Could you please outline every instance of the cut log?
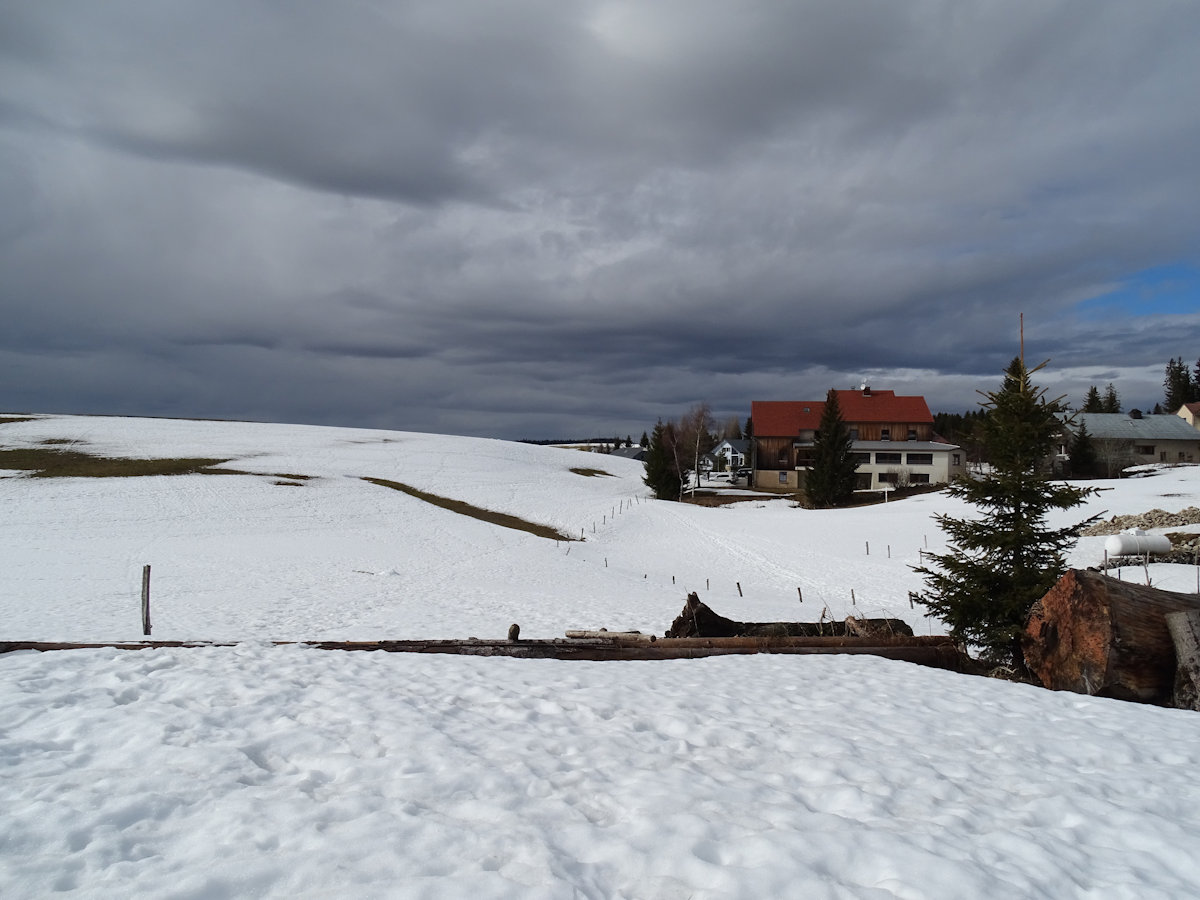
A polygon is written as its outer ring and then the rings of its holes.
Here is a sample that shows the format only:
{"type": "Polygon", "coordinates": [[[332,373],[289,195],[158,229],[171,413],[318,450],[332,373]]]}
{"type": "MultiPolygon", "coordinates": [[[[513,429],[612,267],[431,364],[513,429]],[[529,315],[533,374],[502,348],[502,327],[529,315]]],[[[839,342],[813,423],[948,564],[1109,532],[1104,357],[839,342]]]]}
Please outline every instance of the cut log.
{"type": "Polygon", "coordinates": [[[1176,652],[1177,668],[1173,700],[1176,708],[1200,711],[1200,610],[1167,613],[1165,619],[1176,652]]]}
{"type": "Polygon", "coordinates": [[[849,617],[846,622],[829,621],[812,623],[796,622],[774,622],[760,623],[734,621],[718,614],[700,600],[696,593],[690,593],[680,614],[673,622],[665,636],[669,638],[698,637],[812,637],[827,636],[840,637],[849,635],[868,636],[910,636],[914,633],[908,624],[898,619],[869,619],[849,617]]]}
{"type": "Polygon", "coordinates": [[[1023,640],[1026,664],[1047,688],[1159,704],[1171,704],[1176,672],[1176,652],[1165,618],[1171,612],[1200,610],[1200,596],[1171,592],[1113,579],[1093,570],[1069,570],[1032,609],[1023,640]]]}

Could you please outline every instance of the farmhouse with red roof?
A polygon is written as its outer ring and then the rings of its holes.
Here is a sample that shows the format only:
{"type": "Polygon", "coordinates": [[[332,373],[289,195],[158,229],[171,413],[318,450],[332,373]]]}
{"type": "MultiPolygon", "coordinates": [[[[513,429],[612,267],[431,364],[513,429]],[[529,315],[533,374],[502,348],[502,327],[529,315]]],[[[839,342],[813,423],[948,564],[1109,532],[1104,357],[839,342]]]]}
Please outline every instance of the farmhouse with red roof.
{"type": "MultiPolygon", "coordinates": [[[[966,470],[963,449],[944,440],[933,432],[933,417],[923,396],[898,396],[891,390],[874,390],[864,384],[859,390],[835,390],[843,419],[850,431],[858,463],[858,490],[881,490],[896,486],[944,483],[966,470]]],[[[826,403],[822,401],[753,401],[751,411],[755,445],[754,483],[760,488],[787,491],[800,490],[812,464],[813,444],[826,403]]]]}

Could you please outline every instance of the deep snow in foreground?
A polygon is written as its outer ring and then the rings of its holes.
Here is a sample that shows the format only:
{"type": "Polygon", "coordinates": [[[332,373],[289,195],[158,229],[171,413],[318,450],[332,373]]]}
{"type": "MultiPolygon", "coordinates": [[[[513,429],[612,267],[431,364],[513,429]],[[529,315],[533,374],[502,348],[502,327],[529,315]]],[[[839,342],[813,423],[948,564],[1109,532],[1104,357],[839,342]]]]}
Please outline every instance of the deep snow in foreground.
{"type": "MultiPolygon", "coordinates": [[[[269,645],[265,639],[500,636],[513,620],[531,637],[602,625],[662,632],[692,589],[732,618],[813,618],[854,613],[901,615],[921,633],[938,628],[907,605],[919,548],[942,546],[931,513],[963,510],[941,494],[857,510],[812,513],[775,499],[718,510],[647,501],[639,464],[559,450],[456,437],[245,424],[50,417],[0,426],[0,448],[66,439],[110,455],[222,457],[261,476],[38,480],[12,474],[0,479],[3,637],[10,639],[132,639],[141,635],[137,600],[142,563],[154,564],[155,638],[239,638],[237,647],[150,651],[104,650],[0,655],[0,896],[194,897],[1193,897],[1200,893],[1200,786],[1200,715],[1028,688],[871,658],[762,656],[648,663],[584,663],[335,652],[269,645]],[[460,517],[360,479],[385,477],[573,532],[587,541],[561,544],[460,517]],[[270,472],[313,476],[299,486],[280,486],[270,472]],[[612,475],[584,478],[569,469],[599,467],[612,475]]],[[[1200,469],[1182,468],[1110,486],[1089,508],[1110,515],[1200,504],[1200,469]]],[[[1194,591],[1194,568],[1150,566],[1156,585],[1194,591]]],[[[1098,562],[1104,539],[1084,539],[1072,557],[1077,566],[1098,562]]]]}

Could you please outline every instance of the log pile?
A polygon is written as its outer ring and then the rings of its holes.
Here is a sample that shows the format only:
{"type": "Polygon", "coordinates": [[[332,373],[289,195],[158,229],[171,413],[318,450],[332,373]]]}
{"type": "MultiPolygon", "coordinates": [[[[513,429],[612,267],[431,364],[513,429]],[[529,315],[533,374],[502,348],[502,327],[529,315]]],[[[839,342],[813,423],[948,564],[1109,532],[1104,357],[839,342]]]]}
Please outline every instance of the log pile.
{"type": "Polygon", "coordinates": [[[759,623],[734,621],[718,614],[700,600],[696,593],[690,593],[680,614],[675,619],[666,634],[667,638],[779,637],[910,637],[914,634],[909,624],[897,619],[860,619],[852,616],[841,622],[832,620],[813,623],[797,622],[779,622],[759,623]]]}
{"type": "Polygon", "coordinates": [[[1187,623],[1200,621],[1189,617],[1200,612],[1200,596],[1171,592],[1110,578],[1094,570],[1069,570],[1032,609],[1024,637],[1025,662],[1046,688],[1163,705],[1174,705],[1179,657],[1167,618],[1173,613],[1186,613],[1179,625],[1180,634],[1187,632],[1187,623]]]}

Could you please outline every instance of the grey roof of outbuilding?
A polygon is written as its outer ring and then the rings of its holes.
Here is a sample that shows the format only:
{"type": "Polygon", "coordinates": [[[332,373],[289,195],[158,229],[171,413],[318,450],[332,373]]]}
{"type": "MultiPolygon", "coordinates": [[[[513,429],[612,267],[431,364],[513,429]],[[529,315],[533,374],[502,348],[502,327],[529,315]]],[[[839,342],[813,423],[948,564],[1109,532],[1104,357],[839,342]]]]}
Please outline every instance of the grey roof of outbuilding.
{"type": "Polygon", "coordinates": [[[1156,440],[1183,440],[1200,441],[1200,432],[1177,415],[1145,415],[1139,419],[1131,418],[1125,414],[1099,413],[1076,413],[1074,427],[1068,426],[1076,432],[1080,423],[1085,424],[1089,435],[1094,438],[1105,439],[1156,440]]]}

